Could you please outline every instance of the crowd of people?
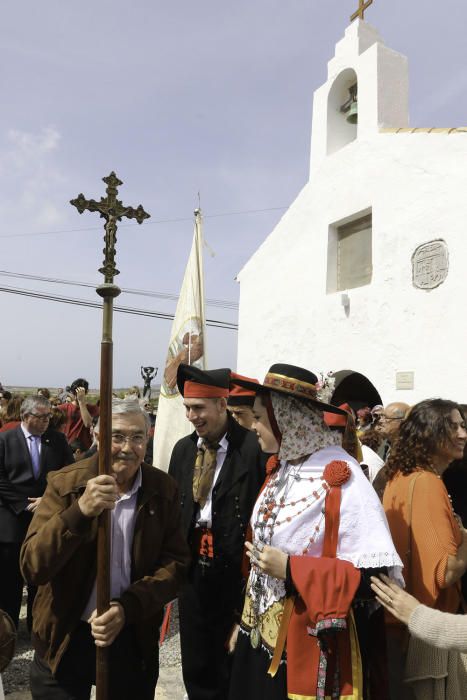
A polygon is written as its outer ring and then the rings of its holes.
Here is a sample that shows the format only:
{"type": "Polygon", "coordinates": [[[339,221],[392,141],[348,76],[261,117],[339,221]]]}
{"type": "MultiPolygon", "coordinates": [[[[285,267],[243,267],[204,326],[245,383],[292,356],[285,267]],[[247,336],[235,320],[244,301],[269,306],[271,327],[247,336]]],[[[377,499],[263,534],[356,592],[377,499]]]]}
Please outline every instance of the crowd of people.
{"type": "Polygon", "coordinates": [[[311,370],[286,364],[273,364],[262,382],[222,369],[206,371],[181,363],[176,380],[193,432],[175,445],[169,464],[151,467],[154,427],[135,386],[112,404],[112,475],[98,475],[99,404],[87,401],[88,383],[80,377],[60,396],[52,397],[46,388],[22,398],[0,389],[0,671],[6,662],[18,621],[24,583],[28,593],[27,622],[35,652],[29,680],[33,699],[89,699],[95,676],[95,647],[109,647],[111,700],[153,699],[158,677],[159,629],[166,624],[173,600],[178,598],[183,679],[188,700],[216,700],[353,698],[363,700],[462,700],[467,686],[467,624],[464,612],[467,583],[467,480],[465,407],[447,399],[429,399],[416,404],[367,405],[364,397],[334,401],[311,370]],[[96,608],[97,518],[105,509],[111,512],[110,609],[98,616],[96,608]]]}

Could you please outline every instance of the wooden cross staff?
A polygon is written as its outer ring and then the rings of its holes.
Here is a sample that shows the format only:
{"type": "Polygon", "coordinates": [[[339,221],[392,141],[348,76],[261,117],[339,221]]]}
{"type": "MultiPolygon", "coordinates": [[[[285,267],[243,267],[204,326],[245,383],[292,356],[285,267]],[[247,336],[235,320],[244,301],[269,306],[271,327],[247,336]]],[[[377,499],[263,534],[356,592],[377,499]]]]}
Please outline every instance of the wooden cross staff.
{"type": "Polygon", "coordinates": [[[373,0],[359,0],[359,7],[357,11],[353,13],[350,19],[351,23],[352,22],[358,17],[362,20],[364,20],[364,14],[366,10],[370,7],[373,2],[373,0]]]}
{"type": "MultiPolygon", "coordinates": [[[[98,271],[104,275],[105,282],[96,289],[98,295],[103,298],[103,319],[101,349],[100,390],[99,445],[99,474],[111,474],[111,435],[112,401],[113,346],[112,335],[113,299],[119,295],[121,290],[114,283],[114,276],[119,273],[115,265],[117,222],[123,218],[136,219],[140,225],[149,216],[140,204],[136,209],[123,206],[121,200],[117,200],[118,187],[123,184],[112,171],[109,176],[102,179],[106,185],[106,198],[102,197],[99,202],[92,199],[88,200],[81,194],[70,202],[81,214],[85,211],[99,212],[101,217],[105,219],[105,242],[103,266],[98,271]]],[[[98,519],[97,554],[97,614],[101,615],[108,610],[110,599],[110,511],[105,509],[98,519]]],[[[96,700],[108,700],[108,648],[96,647],[96,700]]]]}

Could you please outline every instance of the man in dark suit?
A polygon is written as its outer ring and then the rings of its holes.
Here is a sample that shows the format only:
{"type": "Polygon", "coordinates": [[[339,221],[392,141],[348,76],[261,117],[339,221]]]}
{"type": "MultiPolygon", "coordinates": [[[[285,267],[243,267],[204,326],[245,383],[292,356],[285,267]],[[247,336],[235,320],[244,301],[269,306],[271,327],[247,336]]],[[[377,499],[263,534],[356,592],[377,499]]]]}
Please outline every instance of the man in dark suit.
{"type": "Polygon", "coordinates": [[[230,676],[229,640],[242,611],[244,581],[242,567],[245,537],[254,502],[264,479],[264,461],[256,435],[239,425],[227,412],[227,397],[229,393],[230,369],[205,371],[183,364],[178,368],[177,383],[183,397],[188,420],[193,424],[195,431],[175,444],[168,471],[179,484],[182,512],[182,525],[193,556],[188,582],[179,594],[180,629],[183,677],[189,700],[226,700],[230,676]]]}
{"type": "MultiPolygon", "coordinates": [[[[20,611],[23,583],[19,565],[19,552],[33,514],[37,507],[45,490],[47,473],[60,468],[73,462],[73,455],[64,435],[57,431],[47,430],[51,413],[51,406],[48,400],[40,396],[32,396],[25,399],[21,406],[21,425],[0,435],[0,607],[10,614],[17,627],[20,611]]],[[[32,588],[28,593],[28,623],[30,623],[33,594],[32,588]]]]}

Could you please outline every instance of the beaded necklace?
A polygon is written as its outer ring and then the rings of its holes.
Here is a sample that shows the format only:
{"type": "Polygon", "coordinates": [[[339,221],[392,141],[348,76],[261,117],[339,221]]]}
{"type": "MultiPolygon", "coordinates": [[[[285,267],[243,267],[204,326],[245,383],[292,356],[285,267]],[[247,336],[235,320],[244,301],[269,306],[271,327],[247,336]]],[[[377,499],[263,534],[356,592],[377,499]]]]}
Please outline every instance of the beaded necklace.
{"type": "MultiPolygon", "coordinates": [[[[303,465],[305,458],[297,465],[287,465],[269,481],[264,490],[262,499],[253,527],[255,533],[259,532],[259,543],[261,547],[272,542],[275,528],[291,521],[303,513],[325,494],[330,489],[323,477],[319,480],[312,477],[305,477],[300,475],[300,470],[303,465]],[[320,486],[316,485],[310,493],[292,501],[288,501],[289,492],[295,483],[304,481],[314,485],[317,481],[321,481],[320,486]],[[299,504],[303,504],[301,509],[290,512],[288,509],[295,509],[299,504]]],[[[321,529],[316,525],[316,533],[321,529]]],[[[302,552],[306,554],[308,546],[302,552]]],[[[323,521],[321,516],[319,522],[323,521]]],[[[317,538],[314,535],[313,540],[317,538]]]]}
{"type": "MultiPolygon", "coordinates": [[[[260,551],[267,545],[271,544],[276,526],[291,522],[306,511],[328,492],[329,487],[324,479],[316,479],[310,476],[301,476],[299,472],[306,458],[305,456],[298,465],[291,465],[287,463],[269,481],[264,489],[253,527],[253,532],[255,537],[254,546],[260,551]],[[289,494],[295,483],[302,482],[310,482],[312,492],[292,501],[288,501],[289,494]],[[318,487],[317,481],[321,482],[318,487]],[[291,511],[287,509],[297,509],[291,511]]],[[[251,606],[252,618],[249,622],[252,626],[250,633],[250,642],[253,648],[258,648],[261,641],[261,634],[259,622],[261,603],[265,597],[267,584],[266,580],[267,576],[258,566],[254,570],[255,577],[253,582],[251,606]]],[[[316,540],[320,532],[324,519],[324,507],[314,524],[310,524],[311,535],[301,553],[303,555],[307,554],[309,548],[316,540]]]]}

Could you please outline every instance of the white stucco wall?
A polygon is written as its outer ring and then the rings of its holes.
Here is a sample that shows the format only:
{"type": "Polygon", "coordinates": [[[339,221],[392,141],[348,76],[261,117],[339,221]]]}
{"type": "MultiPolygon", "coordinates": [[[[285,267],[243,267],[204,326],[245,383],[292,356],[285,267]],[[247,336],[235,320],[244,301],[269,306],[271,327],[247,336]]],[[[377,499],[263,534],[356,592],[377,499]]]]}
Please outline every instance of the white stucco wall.
{"type": "Polygon", "coordinates": [[[464,370],[464,349],[467,345],[467,330],[463,310],[466,282],[467,240],[467,132],[397,133],[380,131],[380,127],[407,126],[407,61],[379,43],[370,43],[368,26],[358,21],[350,27],[343,42],[338,43],[328,82],[315,93],[310,180],[280,222],[239,274],[240,294],[238,371],[261,379],[272,362],[290,362],[318,371],[353,369],[367,376],[379,391],[385,403],[399,399],[412,403],[432,395],[467,402],[467,374],[464,370]],[[347,315],[341,301],[341,292],[326,294],[328,235],[330,225],[371,209],[373,217],[373,277],[370,285],[348,291],[350,309],[347,315]],[[331,155],[326,155],[327,95],[340,70],[353,67],[359,79],[359,121],[358,138],[331,155]],[[412,254],[419,244],[442,238],[449,247],[449,274],[444,284],[430,291],[415,289],[412,283],[412,254]],[[415,371],[415,383],[412,391],[395,390],[397,371],[415,371]],[[388,98],[386,85],[399,92],[388,98]],[[364,32],[363,54],[356,56],[361,45],[364,32]]]}

